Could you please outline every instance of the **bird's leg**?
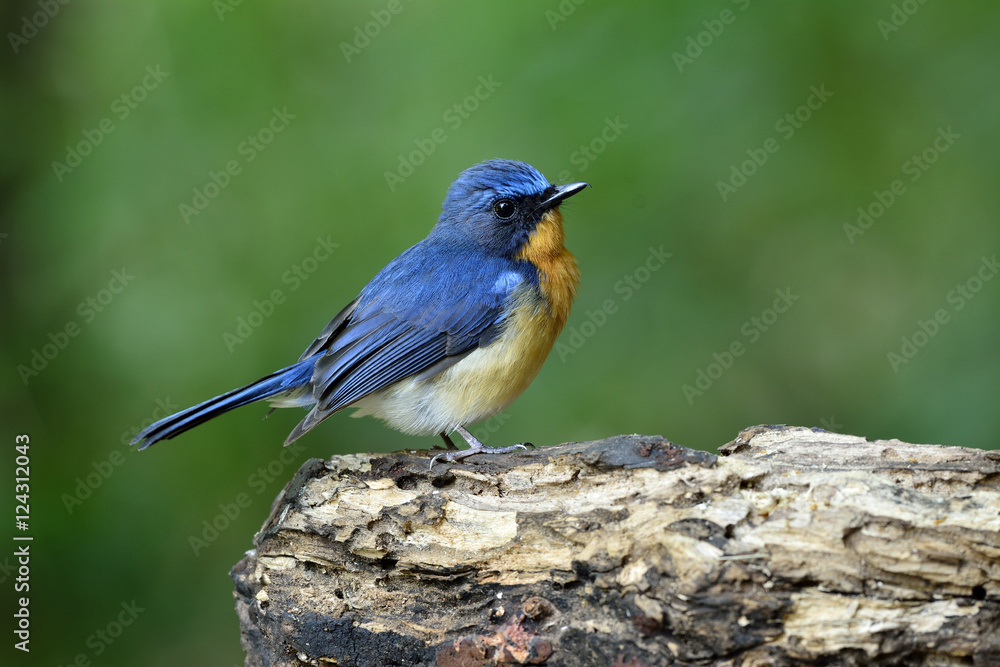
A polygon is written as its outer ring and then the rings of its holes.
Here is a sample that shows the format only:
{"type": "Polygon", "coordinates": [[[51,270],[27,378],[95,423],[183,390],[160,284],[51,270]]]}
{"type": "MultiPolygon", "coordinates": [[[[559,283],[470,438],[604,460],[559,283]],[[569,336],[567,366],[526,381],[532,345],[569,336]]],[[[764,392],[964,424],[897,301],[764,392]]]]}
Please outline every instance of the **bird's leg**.
{"type": "MultiPolygon", "coordinates": [[[[437,454],[431,459],[430,466],[432,469],[434,463],[438,458],[442,458],[447,461],[452,462],[463,459],[474,454],[480,453],[487,454],[500,454],[507,453],[518,450],[524,450],[535,447],[530,443],[521,443],[505,447],[488,447],[481,442],[466,429],[459,425],[455,430],[466,440],[469,445],[469,450],[451,451],[437,454]]],[[[446,438],[446,442],[450,442],[450,438],[446,438]]]]}
{"type": "MultiPolygon", "coordinates": [[[[439,434],[443,440],[445,445],[444,449],[448,451],[458,451],[458,448],[453,442],[447,433],[443,432],[439,434]]],[[[442,449],[441,445],[435,445],[433,449],[442,449]]]]}

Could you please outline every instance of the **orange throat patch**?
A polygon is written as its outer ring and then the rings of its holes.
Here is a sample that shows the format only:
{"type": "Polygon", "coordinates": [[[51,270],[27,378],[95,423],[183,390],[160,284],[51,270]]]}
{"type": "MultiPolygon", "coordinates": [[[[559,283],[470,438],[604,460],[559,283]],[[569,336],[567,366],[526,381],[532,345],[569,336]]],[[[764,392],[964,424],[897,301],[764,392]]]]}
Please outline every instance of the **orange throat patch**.
{"type": "Polygon", "coordinates": [[[530,261],[539,271],[541,292],[560,328],[567,320],[579,281],[579,271],[574,257],[564,246],[565,236],[563,226],[563,217],[557,208],[547,212],[530,235],[527,241],[514,259],[530,261]]]}

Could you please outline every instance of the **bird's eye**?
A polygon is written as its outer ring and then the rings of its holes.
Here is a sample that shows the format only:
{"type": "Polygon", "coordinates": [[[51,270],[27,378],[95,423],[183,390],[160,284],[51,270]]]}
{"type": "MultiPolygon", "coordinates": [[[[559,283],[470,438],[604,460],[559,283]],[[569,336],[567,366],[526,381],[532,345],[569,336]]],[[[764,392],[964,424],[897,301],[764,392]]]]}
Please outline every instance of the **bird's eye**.
{"type": "Polygon", "coordinates": [[[494,203],[493,208],[493,212],[498,218],[507,219],[514,215],[516,207],[512,201],[508,199],[502,199],[494,203]]]}

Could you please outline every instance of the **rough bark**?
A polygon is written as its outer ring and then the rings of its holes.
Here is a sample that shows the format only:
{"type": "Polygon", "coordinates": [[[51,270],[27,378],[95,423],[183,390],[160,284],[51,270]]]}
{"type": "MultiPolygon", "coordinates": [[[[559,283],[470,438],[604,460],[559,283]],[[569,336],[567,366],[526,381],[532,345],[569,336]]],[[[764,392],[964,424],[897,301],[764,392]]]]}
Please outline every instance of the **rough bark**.
{"type": "Polygon", "coordinates": [[[232,570],[247,665],[283,667],[302,664],[483,666],[500,664],[641,666],[666,665],[1000,665],[1000,451],[876,441],[814,429],[758,426],[745,430],[716,455],[679,447],[658,436],[623,436],[499,456],[474,456],[460,464],[429,467],[427,452],[353,455],[306,462],[280,494],[250,553],[232,570]]]}

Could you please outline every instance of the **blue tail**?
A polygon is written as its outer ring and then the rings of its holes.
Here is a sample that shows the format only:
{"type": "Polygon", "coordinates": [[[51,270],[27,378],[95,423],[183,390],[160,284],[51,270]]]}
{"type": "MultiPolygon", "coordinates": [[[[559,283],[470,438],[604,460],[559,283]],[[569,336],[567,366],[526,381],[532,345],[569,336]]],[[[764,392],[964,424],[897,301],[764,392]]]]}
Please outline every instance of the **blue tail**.
{"type": "MultiPolygon", "coordinates": [[[[250,384],[218,396],[162,419],[139,432],[131,442],[132,445],[144,441],[138,449],[143,450],[159,441],[170,439],[190,429],[231,410],[253,402],[293,392],[297,389],[305,388],[310,384],[315,363],[315,358],[308,358],[281,370],[277,371],[250,384]]],[[[302,405],[312,403],[308,399],[302,405]]]]}

